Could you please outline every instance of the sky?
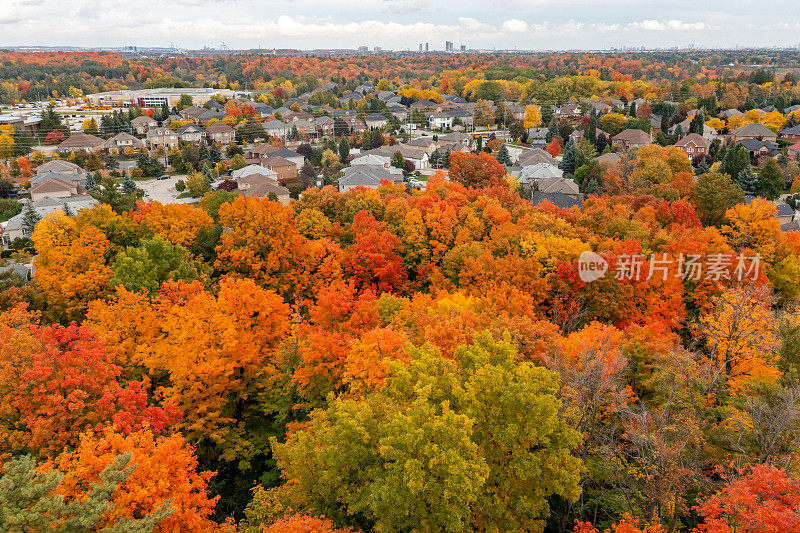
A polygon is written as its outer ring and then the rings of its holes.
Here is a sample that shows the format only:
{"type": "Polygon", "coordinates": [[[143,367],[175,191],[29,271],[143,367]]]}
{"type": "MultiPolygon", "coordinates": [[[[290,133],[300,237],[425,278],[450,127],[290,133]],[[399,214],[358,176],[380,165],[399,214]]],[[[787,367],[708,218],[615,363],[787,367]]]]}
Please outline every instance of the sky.
{"type": "Polygon", "coordinates": [[[672,0],[662,1],[640,0],[331,0],[273,1],[237,0],[0,0],[0,46],[174,46],[181,48],[220,47],[223,42],[231,49],[268,48],[354,48],[365,46],[396,50],[418,49],[419,43],[429,42],[431,50],[443,50],[447,40],[471,49],[503,49],[548,50],[603,49],[627,46],[666,47],[690,45],[721,48],[800,45],[800,12],[796,0],[768,0],[762,3],[740,0],[672,0]]]}

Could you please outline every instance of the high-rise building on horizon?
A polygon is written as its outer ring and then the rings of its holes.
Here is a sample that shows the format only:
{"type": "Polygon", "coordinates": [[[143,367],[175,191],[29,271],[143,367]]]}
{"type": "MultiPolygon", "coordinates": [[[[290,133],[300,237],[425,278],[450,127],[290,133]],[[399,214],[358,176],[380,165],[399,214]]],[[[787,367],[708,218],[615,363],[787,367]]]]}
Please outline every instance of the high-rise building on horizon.
{"type": "Polygon", "coordinates": [[[454,50],[452,41],[446,41],[445,44],[445,49],[447,52],[451,52],[454,50]]]}
{"type": "Polygon", "coordinates": [[[429,44],[427,41],[425,44],[425,52],[428,52],[429,50],[429,44]]]}

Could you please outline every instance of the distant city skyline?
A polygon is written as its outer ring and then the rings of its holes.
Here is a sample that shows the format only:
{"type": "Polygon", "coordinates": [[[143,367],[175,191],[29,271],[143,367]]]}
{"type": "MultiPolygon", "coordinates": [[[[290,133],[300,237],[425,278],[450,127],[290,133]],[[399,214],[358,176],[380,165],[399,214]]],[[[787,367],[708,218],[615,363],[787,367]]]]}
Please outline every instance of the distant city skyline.
{"type": "Polygon", "coordinates": [[[265,3],[252,0],[180,0],[170,3],[143,0],[127,4],[108,0],[78,0],[67,4],[54,0],[0,0],[0,46],[167,47],[174,43],[177,48],[219,47],[223,41],[231,49],[272,48],[316,49],[321,48],[416,50],[420,43],[430,43],[430,50],[445,50],[446,40],[453,43],[456,51],[464,44],[469,49],[514,49],[533,50],[602,49],[628,47],[660,48],[693,46],[711,48],[797,46],[800,41],[800,16],[795,3],[787,0],[773,1],[753,10],[753,3],[737,0],[700,2],[677,0],[667,3],[644,0],[528,0],[444,2],[439,0],[294,1],[282,0],[265,3]]]}

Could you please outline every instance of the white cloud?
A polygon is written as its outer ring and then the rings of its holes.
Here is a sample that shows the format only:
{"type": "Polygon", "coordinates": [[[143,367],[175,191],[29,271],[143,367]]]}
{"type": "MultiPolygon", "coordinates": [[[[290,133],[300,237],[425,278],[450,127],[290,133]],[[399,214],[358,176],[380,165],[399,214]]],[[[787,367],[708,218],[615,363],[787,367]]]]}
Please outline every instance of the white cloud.
{"type": "Polygon", "coordinates": [[[674,19],[672,20],[661,21],[655,20],[644,20],[640,22],[631,22],[628,26],[633,29],[639,29],[651,31],[664,31],[668,30],[673,31],[681,31],[692,30],[699,31],[709,28],[704,22],[696,22],[690,23],[674,19]]]}
{"type": "Polygon", "coordinates": [[[522,33],[528,31],[528,23],[525,21],[517,19],[510,19],[503,22],[501,29],[506,32],[517,33],[522,33]]]}

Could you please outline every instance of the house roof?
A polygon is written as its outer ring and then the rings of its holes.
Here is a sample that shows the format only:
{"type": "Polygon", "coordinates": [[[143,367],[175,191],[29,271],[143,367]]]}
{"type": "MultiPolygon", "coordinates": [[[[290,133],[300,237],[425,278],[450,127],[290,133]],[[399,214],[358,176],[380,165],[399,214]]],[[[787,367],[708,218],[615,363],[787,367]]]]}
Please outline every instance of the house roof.
{"type": "Polygon", "coordinates": [[[691,142],[698,147],[710,148],[710,144],[705,138],[700,135],[696,133],[690,133],[675,143],[675,147],[684,147],[691,142]]]}
{"type": "Polygon", "coordinates": [[[764,125],[760,123],[752,123],[741,127],[734,132],[735,137],[741,137],[745,136],[750,137],[767,137],[772,138],[776,137],[776,133],[775,133],[764,125]]]}
{"type": "Polygon", "coordinates": [[[800,135],[800,125],[796,126],[782,129],[778,131],[779,134],[800,135]]]}
{"type": "Polygon", "coordinates": [[[142,115],[135,118],[130,121],[130,125],[140,125],[138,124],[146,125],[154,123],[158,123],[153,118],[146,115],[142,115]]]}
{"type": "Polygon", "coordinates": [[[106,141],[96,136],[81,132],[73,134],[58,145],[58,149],[70,149],[93,148],[100,146],[106,141]]]}
{"type": "Polygon", "coordinates": [[[296,163],[282,157],[273,155],[263,160],[264,165],[268,166],[279,167],[297,167],[296,163]]]}
{"type": "Polygon", "coordinates": [[[195,124],[185,124],[178,129],[177,132],[180,136],[188,132],[203,132],[202,128],[195,124]]]}
{"type": "Polygon", "coordinates": [[[85,190],[75,181],[70,181],[55,177],[54,178],[40,182],[32,186],[30,190],[31,195],[36,194],[43,194],[75,191],[74,194],[85,194],[85,190]]]}
{"type": "Polygon", "coordinates": [[[772,142],[768,140],[761,140],[749,138],[736,141],[735,145],[743,145],[748,151],[760,151],[764,148],[774,155],[778,152],[778,147],[772,142]]]}
{"type": "Polygon", "coordinates": [[[776,216],[789,216],[794,215],[794,209],[786,203],[776,203],[776,216]]]}
{"type": "Polygon", "coordinates": [[[231,174],[232,177],[236,179],[240,179],[241,177],[258,174],[275,178],[278,174],[272,170],[265,167],[262,165],[252,164],[237,170],[234,170],[231,174]]]}
{"type": "Polygon", "coordinates": [[[371,113],[364,118],[365,121],[387,121],[387,118],[383,115],[379,113],[371,113]]]}
{"type": "Polygon", "coordinates": [[[54,179],[58,179],[69,182],[81,182],[85,177],[81,174],[66,172],[49,171],[40,173],[30,179],[30,183],[32,186],[54,179]]]}
{"type": "Polygon", "coordinates": [[[582,199],[579,194],[578,196],[558,192],[546,193],[539,191],[534,191],[531,201],[533,205],[538,205],[545,201],[549,201],[557,207],[564,208],[570,208],[582,205],[582,199]]]}
{"type": "Polygon", "coordinates": [[[132,146],[142,148],[140,147],[144,147],[144,143],[139,139],[125,132],[121,132],[107,140],[104,144],[104,147],[109,148],[115,148],[118,142],[122,142],[131,143],[132,146]]]}
{"type": "Polygon", "coordinates": [[[594,161],[601,164],[606,164],[613,165],[617,164],[621,160],[621,156],[617,153],[609,152],[610,153],[603,154],[599,156],[594,158],[594,161]]]}
{"type": "Polygon", "coordinates": [[[652,141],[650,135],[642,130],[638,129],[626,129],[611,138],[612,140],[619,141],[625,141],[636,144],[648,144],[652,141]]]}
{"type": "Polygon", "coordinates": [[[48,172],[57,172],[68,173],[85,174],[86,171],[74,163],[64,160],[54,159],[37,167],[34,171],[37,174],[48,172]]]}
{"type": "Polygon", "coordinates": [[[222,122],[218,122],[213,124],[206,127],[205,129],[207,133],[232,133],[234,132],[233,128],[222,122]]]}

